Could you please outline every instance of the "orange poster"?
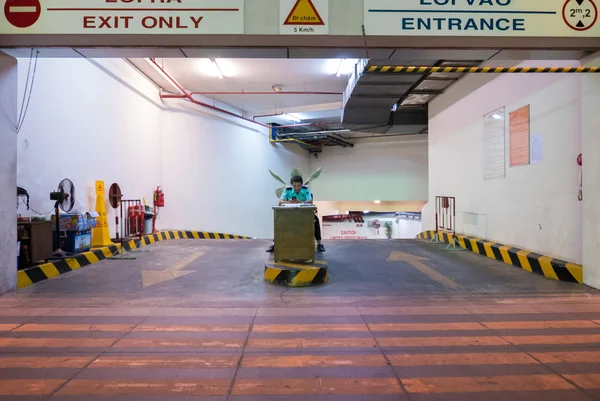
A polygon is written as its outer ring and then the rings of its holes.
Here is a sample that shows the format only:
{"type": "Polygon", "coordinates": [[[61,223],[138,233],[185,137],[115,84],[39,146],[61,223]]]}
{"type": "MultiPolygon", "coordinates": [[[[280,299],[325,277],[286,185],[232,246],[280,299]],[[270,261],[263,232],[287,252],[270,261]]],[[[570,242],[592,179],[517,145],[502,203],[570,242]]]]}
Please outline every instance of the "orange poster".
{"type": "Polygon", "coordinates": [[[529,105],[510,113],[510,167],[530,164],[530,107],[529,105]]]}

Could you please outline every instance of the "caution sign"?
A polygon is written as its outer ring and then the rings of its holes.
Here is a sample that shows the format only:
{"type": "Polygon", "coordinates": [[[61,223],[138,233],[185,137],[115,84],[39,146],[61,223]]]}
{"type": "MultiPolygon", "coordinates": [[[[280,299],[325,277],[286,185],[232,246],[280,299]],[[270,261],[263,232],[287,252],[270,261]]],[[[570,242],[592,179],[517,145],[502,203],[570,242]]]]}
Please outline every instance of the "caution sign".
{"type": "Polygon", "coordinates": [[[280,34],[307,34],[326,35],[329,33],[328,22],[329,0],[280,0],[280,17],[281,21],[280,30],[280,34]]]}
{"type": "Polygon", "coordinates": [[[593,0],[567,0],[563,8],[563,18],[566,24],[572,29],[578,31],[586,31],[596,24],[598,17],[598,9],[593,0]]]}
{"type": "Polygon", "coordinates": [[[102,181],[96,181],[96,195],[104,195],[104,182],[102,181]]]}

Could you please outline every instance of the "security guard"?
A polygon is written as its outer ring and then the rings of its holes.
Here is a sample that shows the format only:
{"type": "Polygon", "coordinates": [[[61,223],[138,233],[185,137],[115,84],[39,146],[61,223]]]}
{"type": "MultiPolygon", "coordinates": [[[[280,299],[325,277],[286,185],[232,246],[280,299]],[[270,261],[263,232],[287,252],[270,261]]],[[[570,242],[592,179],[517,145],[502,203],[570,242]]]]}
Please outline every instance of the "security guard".
{"type": "MultiPolygon", "coordinates": [[[[300,176],[294,176],[291,180],[292,185],[285,188],[279,201],[279,205],[297,203],[313,204],[313,197],[308,187],[303,184],[303,178],[300,176]]],[[[325,249],[322,243],[321,232],[318,218],[315,214],[314,218],[315,230],[315,238],[317,241],[317,252],[325,252],[325,249]]],[[[274,252],[274,244],[266,252],[274,252]]]]}

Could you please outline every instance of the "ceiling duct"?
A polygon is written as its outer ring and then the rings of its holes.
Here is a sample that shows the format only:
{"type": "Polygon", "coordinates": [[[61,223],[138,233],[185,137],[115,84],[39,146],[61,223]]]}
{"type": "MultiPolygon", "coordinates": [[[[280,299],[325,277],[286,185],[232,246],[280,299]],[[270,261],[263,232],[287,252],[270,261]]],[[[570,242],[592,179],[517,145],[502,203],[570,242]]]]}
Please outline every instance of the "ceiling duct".
{"type": "MultiPolygon", "coordinates": [[[[388,134],[405,134],[410,135],[426,132],[428,124],[428,103],[453,83],[461,77],[462,73],[429,73],[409,72],[390,74],[374,73],[368,72],[370,65],[389,65],[392,60],[361,60],[359,67],[349,80],[348,86],[344,94],[344,105],[342,119],[343,127],[355,131],[388,134]]],[[[411,60],[405,64],[411,65],[430,66],[451,66],[457,64],[462,66],[479,65],[481,61],[453,61],[411,60]]]]}

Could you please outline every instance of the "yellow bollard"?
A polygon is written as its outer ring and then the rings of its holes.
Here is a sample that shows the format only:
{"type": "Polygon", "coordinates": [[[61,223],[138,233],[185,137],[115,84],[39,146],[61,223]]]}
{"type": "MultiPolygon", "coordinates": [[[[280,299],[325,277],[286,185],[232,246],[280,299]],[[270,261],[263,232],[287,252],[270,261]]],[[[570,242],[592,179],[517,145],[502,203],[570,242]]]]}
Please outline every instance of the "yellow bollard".
{"type": "Polygon", "coordinates": [[[105,201],[104,197],[105,191],[103,181],[96,181],[95,187],[96,189],[96,209],[95,209],[99,216],[97,218],[97,225],[92,232],[92,247],[102,247],[114,245],[111,240],[109,230],[105,201]]]}

